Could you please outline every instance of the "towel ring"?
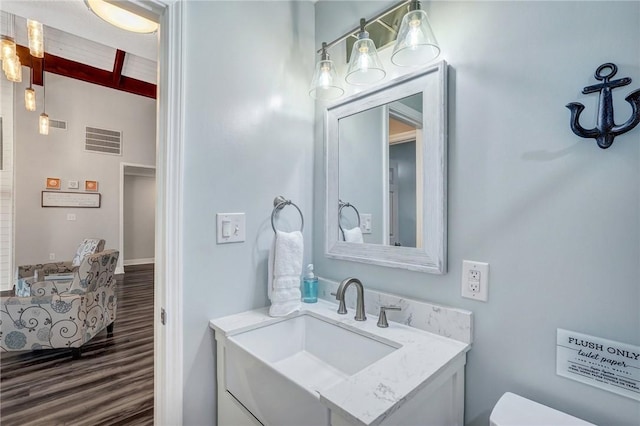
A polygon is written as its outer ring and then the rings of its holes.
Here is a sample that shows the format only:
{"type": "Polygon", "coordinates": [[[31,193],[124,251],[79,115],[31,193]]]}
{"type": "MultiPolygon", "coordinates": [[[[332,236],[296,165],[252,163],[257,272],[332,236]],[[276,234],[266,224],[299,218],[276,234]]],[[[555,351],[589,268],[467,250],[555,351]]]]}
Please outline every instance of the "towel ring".
{"type": "Polygon", "coordinates": [[[296,208],[300,214],[301,220],[301,225],[300,232],[302,232],[304,228],[304,218],[302,213],[299,207],[294,203],[290,200],[285,199],[283,196],[279,196],[274,199],[273,203],[274,207],[271,216],[271,223],[274,233],[276,232],[275,221],[275,216],[278,211],[282,210],[285,206],[290,205],[296,208]]]}
{"type": "Polygon", "coordinates": [[[341,225],[340,219],[341,217],[342,209],[345,207],[350,207],[355,211],[357,218],[359,228],[361,225],[361,219],[358,211],[356,207],[350,203],[348,202],[344,202],[341,200],[339,200],[339,204],[338,219],[339,228],[342,234],[343,240],[346,240],[345,237],[344,231],[341,225]]]}

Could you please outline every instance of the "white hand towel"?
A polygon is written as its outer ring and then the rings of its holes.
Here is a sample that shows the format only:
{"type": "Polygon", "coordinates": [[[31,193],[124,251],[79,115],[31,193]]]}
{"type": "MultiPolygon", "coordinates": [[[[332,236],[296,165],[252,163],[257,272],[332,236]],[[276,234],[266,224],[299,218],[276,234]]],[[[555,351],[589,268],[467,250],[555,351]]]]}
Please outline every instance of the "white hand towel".
{"type": "Polygon", "coordinates": [[[347,242],[358,243],[363,243],[363,237],[361,229],[359,227],[355,227],[351,229],[343,229],[345,241],[347,242]]]}
{"type": "Polygon", "coordinates": [[[268,296],[272,303],[269,312],[269,316],[285,316],[301,308],[300,277],[302,272],[303,252],[304,247],[302,233],[298,231],[290,233],[277,231],[269,255],[268,296]]]}

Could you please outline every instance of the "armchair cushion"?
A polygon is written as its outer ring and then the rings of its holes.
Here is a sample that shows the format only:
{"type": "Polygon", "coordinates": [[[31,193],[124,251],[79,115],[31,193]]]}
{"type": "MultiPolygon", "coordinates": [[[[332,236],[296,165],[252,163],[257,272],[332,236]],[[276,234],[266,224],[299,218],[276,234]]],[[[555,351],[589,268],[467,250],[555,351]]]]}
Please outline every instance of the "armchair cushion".
{"type": "Polygon", "coordinates": [[[104,250],[105,240],[101,239],[85,239],[78,247],[74,257],[71,263],[71,267],[79,266],[81,262],[87,255],[96,253],[104,250]]]}

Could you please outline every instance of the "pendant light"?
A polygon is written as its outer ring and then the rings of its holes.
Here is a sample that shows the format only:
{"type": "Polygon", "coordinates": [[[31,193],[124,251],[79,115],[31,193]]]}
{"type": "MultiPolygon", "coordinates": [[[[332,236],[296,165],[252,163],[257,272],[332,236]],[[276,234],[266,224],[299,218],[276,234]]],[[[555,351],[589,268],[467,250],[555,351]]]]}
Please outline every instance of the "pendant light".
{"type": "Polygon", "coordinates": [[[321,59],[316,65],[316,67],[309,91],[310,96],[319,100],[330,100],[338,98],[344,94],[344,90],[340,84],[333,61],[331,60],[327,51],[327,43],[323,42],[322,44],[321,59]]]}
{"type": "MultiPolygon", "coordinates": [[[[39,117],[39,133],[42,135],[48,135],[49,131],[49,118],[45,111],[46,109],[46,94],[45,77],[43,72],[43,113],[39,117]]],[[[44,69],[44,62],[43,67],[44,69]]]]}
{"type": "Polygon", "coordinates": [[[425,64],[433,60],[439,56],[440,50],[436,39],[430,26],[426,12],[420,9],[420,2],[416,0],[412,0],[409,7],[410,11],[403,18],[391,58],[392,63],[399,66],[416,66],[425,64]]]}
{"type": "Polygon", "coordinates": [[[29,87],[25,89],[25,107],[27,111],[36,111],[36,95],[35,91],[32,87],[33,75],[33,70],[34,69],[30,68],[30,83],[29,87]]]}
{"type": "Polygon", "coordinates": [[[365,85],[374,83],[381,80],[386,76],[386,72],[383,67],[379,59],[375,45],[369,37],[369,33],[365,29],[366,20],[364,18],[360,20],[360,31],[358,35],[358,39],[353,46],[348,69],[345,78],[346,82],[353,85],[365,85]]]}
{"type": "Polygon", "coordinates": [[[27,23],[28,41],[30,53],[33,56],[37,58],[43,58],[44,56],[43,25],[37,21],[29,19],[28,18],[27,23]]]}
{"type": "Polygon", "coordinates": [[[14,36],[15,32],[15,15],[10,14],[8,19],[7,30],[8,35],[2,35],[0,42],[2,64],[2,68],[8,80],[14,82],[22,82],[22,66],[16,52],[16,45],[14,36]]]}

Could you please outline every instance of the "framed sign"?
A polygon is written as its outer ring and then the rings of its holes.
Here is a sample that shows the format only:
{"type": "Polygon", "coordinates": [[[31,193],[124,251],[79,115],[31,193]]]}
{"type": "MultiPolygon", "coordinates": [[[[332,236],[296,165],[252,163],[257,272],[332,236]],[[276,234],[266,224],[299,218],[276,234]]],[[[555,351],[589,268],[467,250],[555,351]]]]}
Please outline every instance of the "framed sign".
{"type": "Polygon", "coordinates": [[[556,373],[561,376],[592,386],[639,401],[640,401],[640,347],[598,337],[558,328],[557,333],[557,360],[556,373]]]}
{"type": "Polygon", "coordinates": [[[44,207],[66,207],[89,208],[100,208],[101,204],[101,193],[86,193],[70,192],[48,191],[42,191],[41,206],[44,207]]]}

